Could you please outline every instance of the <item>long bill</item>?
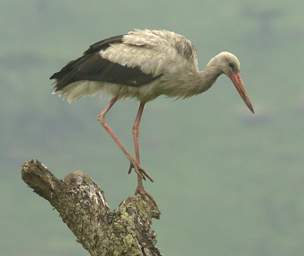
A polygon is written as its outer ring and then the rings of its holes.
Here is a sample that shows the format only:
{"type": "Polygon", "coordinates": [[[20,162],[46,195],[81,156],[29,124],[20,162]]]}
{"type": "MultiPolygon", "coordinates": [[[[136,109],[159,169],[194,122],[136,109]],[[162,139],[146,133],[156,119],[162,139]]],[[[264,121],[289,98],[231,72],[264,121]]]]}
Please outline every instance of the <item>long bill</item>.
{"type": "Polygon", "coordinates": [[[232,73],[229,77],[233,83],[239,94],[245,103],[252,113],[255,113],[253,107],[253,106],[246,91],[244,84],[240,76],[240,73],[232,73]]]}

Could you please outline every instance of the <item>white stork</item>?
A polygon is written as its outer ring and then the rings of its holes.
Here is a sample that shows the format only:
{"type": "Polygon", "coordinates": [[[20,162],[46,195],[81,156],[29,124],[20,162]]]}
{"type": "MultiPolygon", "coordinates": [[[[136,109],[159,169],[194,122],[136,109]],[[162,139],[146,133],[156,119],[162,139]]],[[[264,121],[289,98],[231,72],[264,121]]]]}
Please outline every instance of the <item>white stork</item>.
{"type": "Polygon", "coordinates": [[[115,36],[98,42],[90,46],[81,57],[71,61],[58,72],[52,75],[50,79],[55,79],[54,93],[63,96],[69,103],[84,95],[92,95],[99,92],[110,94],[112,98],[106,107],[98,114],[98,120],[130,161],[129,173],[133,167],[137,174],[137,193],[145,193],[142,180],[146,178],[152,180],[150,176],[141,168],[140,159],[139,132],[140,123],[145,104],[161,95],[178,98],[185,98],[199,94],[209,89],[220,75],[224,74],[230,78],[238,92],[250,110],[255,113],[240,76],[240,62],[236,56],[228,52],[221,52],[211,59],[201,72],[198,68],[197,54],[190,41],[180,34],[164,30],[133,30],[124,35],[115,36]],[[105,119],[106,115],[115,103],[121,98],[136,98],[140,101],[138,112],[134,122],[132,132],[135,151],[135,159],[127,150],[120,141],[105,119]]]}

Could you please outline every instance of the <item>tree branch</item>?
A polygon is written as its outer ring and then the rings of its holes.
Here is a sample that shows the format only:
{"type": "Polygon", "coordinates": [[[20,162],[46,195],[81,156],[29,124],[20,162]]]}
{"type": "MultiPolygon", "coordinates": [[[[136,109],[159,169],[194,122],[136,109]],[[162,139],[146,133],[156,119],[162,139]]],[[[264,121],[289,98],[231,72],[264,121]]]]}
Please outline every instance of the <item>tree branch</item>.
{"type": "Polygon", "coordinates": [[[159,251],[155,246],[156,242],[156,234],[151,230],[152,218],[158,219],[160,215],[160,211],[151,199],[147,196],[140,194],[132,196],[123,201],[116,210],[111,210],[108,205],[103,192],[93,181],[90,177],[80,171],[75,171],[69,174],[62,180],[57,179],[48,169],[48,168],[35,159],[24,163],[22,170],[22,177],[25,183],[30,187],[39,195],[49,201],[51,205],[55,207],[59,213],[62,219],[77,238],[77,241],[93,256],[116,255],[145,256],[157,256],[161,255],[159,251]]]}

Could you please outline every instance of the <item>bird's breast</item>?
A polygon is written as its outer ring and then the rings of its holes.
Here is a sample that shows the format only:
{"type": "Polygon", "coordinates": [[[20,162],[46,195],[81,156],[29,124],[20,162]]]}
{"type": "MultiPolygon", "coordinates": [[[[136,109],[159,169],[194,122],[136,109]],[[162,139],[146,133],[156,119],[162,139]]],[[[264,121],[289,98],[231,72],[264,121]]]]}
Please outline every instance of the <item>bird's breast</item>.
{"type": "Polygon", "coordinates": [[[157,85],[156,84],[157,89],[156,89],[161,95],[165,95],[171,97],[182,98],[186,98],[194,95],[198,93],[199,93],[198,81],[194,72],[192,70],[190,71],[181,73],[177,73],[164,75],[157,85]]]}

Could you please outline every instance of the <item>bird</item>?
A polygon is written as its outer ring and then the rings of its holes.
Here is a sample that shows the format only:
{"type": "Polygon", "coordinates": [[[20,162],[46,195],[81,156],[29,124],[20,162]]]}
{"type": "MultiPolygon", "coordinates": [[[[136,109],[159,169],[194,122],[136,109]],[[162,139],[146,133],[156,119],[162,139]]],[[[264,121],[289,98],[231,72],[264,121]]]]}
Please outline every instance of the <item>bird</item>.
{"type": "Polygon", "coordinates": [[[235,55],[227,51],[223,51],[215,55],[202,70],[199,69],[197,52],[190,40],[180,34],[166,30],[146,29],[134,29],[124,34],[111,37],[94,43],[79,57],[71,61],[59,71],[53,74],[50,78],[54,80],[53,93],[63,97],[70,103],[85,95],[105,94],[111,97],[107,105],[98,115],[98,120],[130,162],[129,174],[134,167],[137,177],[136,193],[148,194],[143,185],[143,179],[153,181],[152,177],[141,167],[139,135],[141,121],[145,105],[149,102],[162,95],[179,99],[183,99],[206,92],[215,82],[219,76],[223,74],[230,78],[237,91],[251,112],[254,113],[254,109],[240,75],[240,61],[235,55]],[[135,156],[130,153],[110,126],[106,118],[108,113],[116,102],[127,98],[133,98],[139,101],[139,106],[132,129],[132,133],[135,156]]]}

